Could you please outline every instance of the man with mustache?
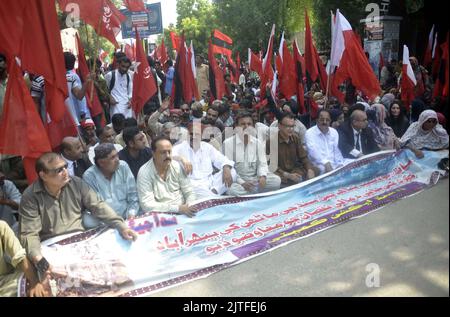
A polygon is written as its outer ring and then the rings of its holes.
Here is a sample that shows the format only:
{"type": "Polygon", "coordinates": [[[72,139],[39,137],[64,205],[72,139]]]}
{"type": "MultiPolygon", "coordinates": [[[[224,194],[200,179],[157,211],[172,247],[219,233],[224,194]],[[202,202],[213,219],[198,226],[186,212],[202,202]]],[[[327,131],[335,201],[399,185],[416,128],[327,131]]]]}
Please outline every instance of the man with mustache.
{"type": "Polygon", "coordinates": [[[140,205],[144,212],[156,211],[159,212],[176,212],[192,218],[195,214],[196,210],[192,204],[196,197],[188,177],[186,175],[180,163],[172,160],[172,143],[165,137],[161,136],[154,139],[151,145],[153,157],[149,162],[143,165],[139,171],[137,179],[137,187],[140,205]]]}

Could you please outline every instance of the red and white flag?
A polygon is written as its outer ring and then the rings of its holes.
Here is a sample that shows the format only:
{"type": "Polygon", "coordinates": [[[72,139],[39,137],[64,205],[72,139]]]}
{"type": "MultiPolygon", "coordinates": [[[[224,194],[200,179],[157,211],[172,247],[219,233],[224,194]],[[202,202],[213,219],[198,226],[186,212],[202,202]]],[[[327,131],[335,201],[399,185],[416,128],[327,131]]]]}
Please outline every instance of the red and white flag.
{"type": "Polygon", "coordinates": [[[404,44],[403,51],[403,59],[402,63],[403,63],[401,79],[401,98],[404,104],[408,112],[411,104],[415,96],[414,89],[417,83],[409,58],[409,51],[408,47],[404,44]]]}
{"type": "Polygon", "coordinates": [[[427,47],[425,53],[423,63],[424,66],[426,67],[430,64],[432,63],[433,52],[435,45],[435,43],[433,43],[434,39],[434,32],[435,26],[433,25],[431,30],[429,34],[427,47]]]}
{"type": "Polygon", "coordinates": [[[336,20],[335,29],[333,33],[331,56],[330,62],[331,68],[337,67],[336,72],[334,76],[332,85],[337,86],[348,79],[352,79],[352,84],[357,89],[361,91],[372,100],[381,93],[381,89],[379,83],[375,74],[369,63],[367,58],[347,19],[337,9],[336,16],[336,20]]]}
{"type": "Polygon", "coordinates": [[[282,64],[280,69],[279,82],[279,89],[281,94],[287,99],[289,99],[297,94],[297,84],[298,80],[294,60],[289,50],[286,42],[284,38],[284,31],[283,33],[279,50],[279,54],[282,64]]]}
{"type": "Polygon", "coordinates": [[[262,69],[260,91],[260,97],[261,99],[265,99],[266,93],[266,87],[267,83],[273,80],[274,76],[274,72],[271,63],[272,65],[273,45],[273,41],[275,33],[275,24],[273,24],[273,25],[268,43],[268,47],[266,53],[266,54],[262,62],[262,69]]]}

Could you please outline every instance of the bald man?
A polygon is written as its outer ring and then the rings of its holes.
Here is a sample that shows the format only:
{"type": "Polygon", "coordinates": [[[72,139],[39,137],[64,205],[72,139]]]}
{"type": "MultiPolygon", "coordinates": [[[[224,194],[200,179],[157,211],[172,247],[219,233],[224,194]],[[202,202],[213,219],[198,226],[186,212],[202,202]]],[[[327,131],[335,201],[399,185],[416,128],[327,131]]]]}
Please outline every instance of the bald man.
{"type": "Polygon", "coordinates": [[[67,162],[69,175],[70,177],[76,176],[81,178],[86,170],[92,165],[87,156],[83,152],[83,148],[81,142],[79,138],[73,137],[66,137],[62,140],[61,147],[61,155],[63,159],[67,162]]]}
{"type": "Polygon", "coordinates": [[[356,159],[365,155],[380,151],[374,139],[373,131],[368,126],[367,114],[361,110],[354,110],[351,114],[349,120],[346,121],[338,127],[339,141],[338,146],[344,158],[351,159],[356,159]]]}

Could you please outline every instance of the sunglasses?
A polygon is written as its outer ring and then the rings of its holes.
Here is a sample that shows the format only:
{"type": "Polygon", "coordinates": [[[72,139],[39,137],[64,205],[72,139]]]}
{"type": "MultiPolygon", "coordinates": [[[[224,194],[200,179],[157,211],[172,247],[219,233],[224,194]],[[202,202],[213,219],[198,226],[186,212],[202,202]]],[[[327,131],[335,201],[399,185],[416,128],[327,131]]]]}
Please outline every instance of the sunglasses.
{"type": "Polygon", "coordinates": [[[46,169],[46,172],[54,174],[59,174],[61,173],[68,168],[68,164],[66,162],[66,164],[58,168],[52,169],[46,169]]]}

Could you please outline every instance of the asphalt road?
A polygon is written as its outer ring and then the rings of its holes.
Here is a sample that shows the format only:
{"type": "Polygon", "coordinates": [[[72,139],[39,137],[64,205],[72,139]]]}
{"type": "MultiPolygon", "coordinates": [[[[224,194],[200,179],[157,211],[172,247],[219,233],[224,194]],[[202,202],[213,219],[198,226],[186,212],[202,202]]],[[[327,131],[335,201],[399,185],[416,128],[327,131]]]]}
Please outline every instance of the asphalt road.
{"type": "Polygon", "coordinates": [[[441,180],[434,187],[416,195],[396,202],[368,215],[334,227],[252,259],[199,280],[180,285],[151,295],[157,297],[161,296],[198,297],[264,297],[357,296],[449,296],[449,178],[441,180]]]}

